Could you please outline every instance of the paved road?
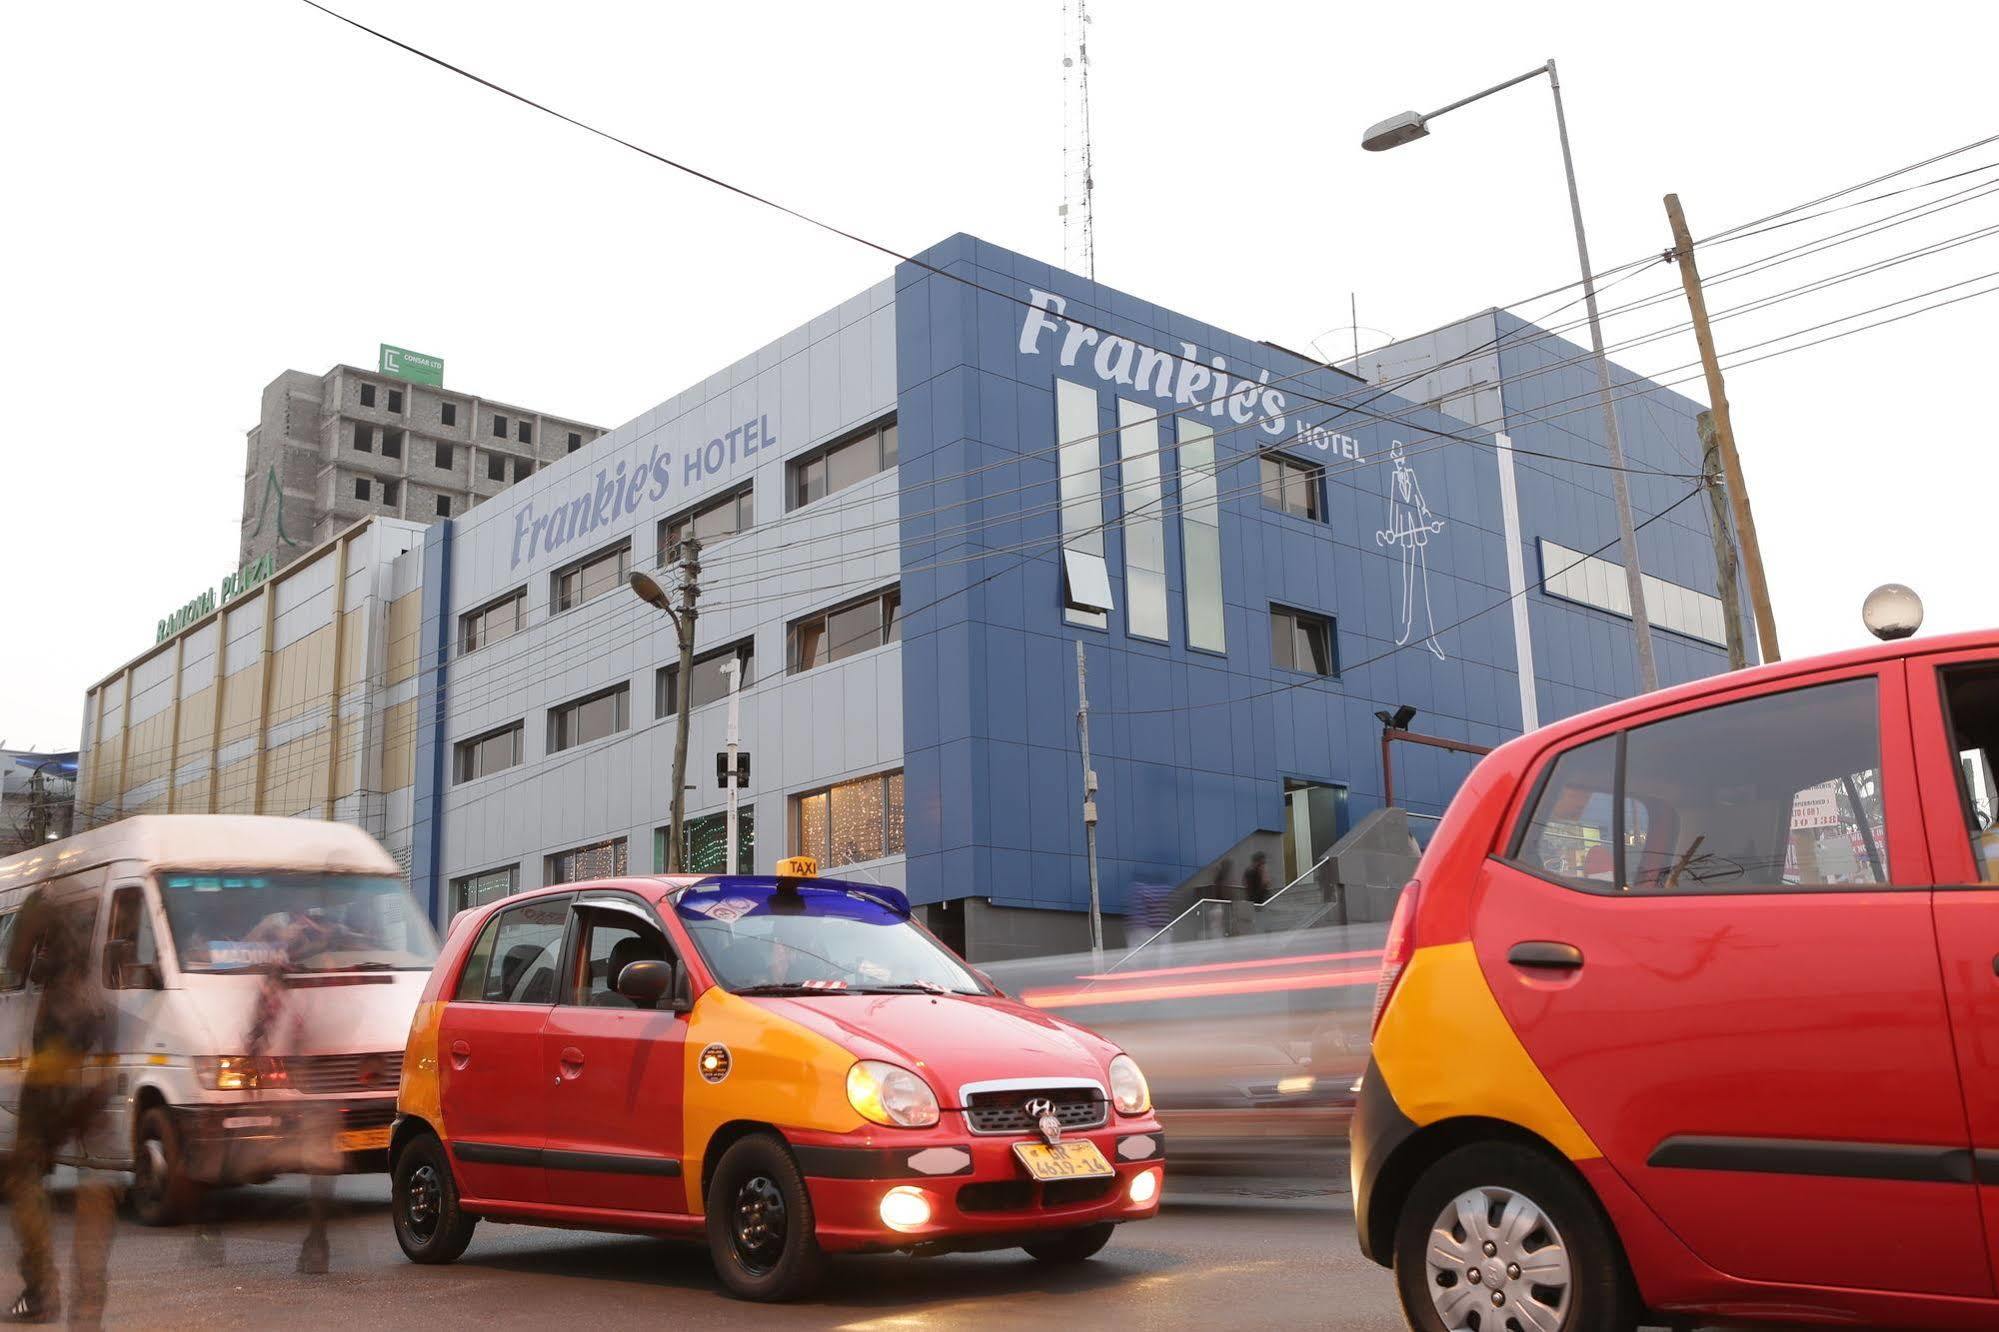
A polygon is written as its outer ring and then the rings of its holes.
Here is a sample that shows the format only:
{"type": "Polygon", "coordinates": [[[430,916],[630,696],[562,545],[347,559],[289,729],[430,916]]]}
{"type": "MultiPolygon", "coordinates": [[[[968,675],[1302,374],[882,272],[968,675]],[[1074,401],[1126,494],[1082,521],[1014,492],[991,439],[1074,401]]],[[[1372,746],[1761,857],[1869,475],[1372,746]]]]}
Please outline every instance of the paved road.
{"type": "Polygon", "coordinates": [[[308,1319],[313,1327],[609,1327],[639,1316],[693,1328],[1047,1329],[1107,1325],[1112,1318],[1156,1329],[1256,1326],[1396,1332],[1403,1328],[1386,1273],[1365,1263],[1354,1250],[1350,1214],[1341,1198],[1301,1203],[1231,1194],[1175,1199],[1159,1219],[1126,1228],[1100,1258],[1077,1269],[1049,1270],[1014,1252],[915,1260],[893,1255],[837,1262],[816,1300],[792,1306],[748,1307],[722,1294],[702,1248],[655,1240],[482,1223],[467,1255],[452,1267],[422,1268],[404,1261],[389,1230],[386,1179],[362,1176],[340,1182],[330,1274],[307,1278],[294,1272],[305,1207],[303,1185],[290,1180],[228,1194],[221,1267],[200,1261],[191,1230],[156,1231],[121,1222],[112,1255],[112,1290],[106,1325],[119,1328],[269,1328],[281,1319],[308,1319]]]}

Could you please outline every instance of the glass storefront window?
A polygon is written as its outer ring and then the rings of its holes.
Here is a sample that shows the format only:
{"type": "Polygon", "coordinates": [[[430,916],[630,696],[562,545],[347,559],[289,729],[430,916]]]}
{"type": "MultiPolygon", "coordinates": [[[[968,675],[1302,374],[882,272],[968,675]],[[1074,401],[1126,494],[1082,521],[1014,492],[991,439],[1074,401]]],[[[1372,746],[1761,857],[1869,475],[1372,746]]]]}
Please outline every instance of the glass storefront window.
{"type": "Polygon", "coordinates": [[[547,857],[546,885],[551,885],[621,876],[627,872],[627,851],[625,838],[616,838],[557,853],[547,857]]]}
{"type": "Polygon", "coordinates": [[[868,776],[795,798],[793,853],[816,857],[824,867],[835,867],[904,854],[903,773],[897,771],[868,776]]]}

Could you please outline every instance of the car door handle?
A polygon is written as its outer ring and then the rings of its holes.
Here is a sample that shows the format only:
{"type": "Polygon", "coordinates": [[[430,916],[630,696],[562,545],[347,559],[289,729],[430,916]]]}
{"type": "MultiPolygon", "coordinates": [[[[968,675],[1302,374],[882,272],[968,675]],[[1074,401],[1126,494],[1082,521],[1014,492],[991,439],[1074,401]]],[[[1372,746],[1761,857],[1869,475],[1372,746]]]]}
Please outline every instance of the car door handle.
{"type": "Polygon", "coordinates": [[[450,1048],[450,1056],[452,1067],[456,1070],[464,1070],[470,1062],[471,1050],[469,1044],[461,1039],[453,1042],[450,1048]]]}
{"type": "Polygon", "coordinates": [[[564,1048],[559,1055],[559,1069],[560,1079],[573,1080],[581,1076],[584,1065],[584,1056],[581,1050],[573,1046],[564,1048]]]}
{"type": "Polygon", "coordinates": [[[1507,961],[1516,967],[1571,971],[1581,969],[1584,960],[1581,950],[1572,945],[1553,941],[1523,941],[1514,945],[1507,954],[1507,961]]]}

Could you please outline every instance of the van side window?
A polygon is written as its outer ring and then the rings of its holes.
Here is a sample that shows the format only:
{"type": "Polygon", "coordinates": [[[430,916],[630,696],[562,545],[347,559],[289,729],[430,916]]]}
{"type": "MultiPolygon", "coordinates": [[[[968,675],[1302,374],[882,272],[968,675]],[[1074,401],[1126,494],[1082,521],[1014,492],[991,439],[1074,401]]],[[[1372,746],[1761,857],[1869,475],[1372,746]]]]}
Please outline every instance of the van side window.
{"type": "Polygon", "coordinates": [[[1623,791],[1650,811],[1654,826],[1649,836],[1628,845],[1625,882],[1641,891],[1757,890],[1788,886],[1881,885],[1887,882],[1876,681],[1868,677],[1751,698],[1681,715],[1629,731],[1625,743],[1623,791]]]}
{"type": "Polygon", "coordinates": [[[484,949],[489,932],[493,941],[475,994],[466,990],[473,975],[469,963],[457,997],[479,1001],[552,1005],[556,1000],[561,943],[572,895],[540,899],[504,909],[483,931],[477,947],[484,949]]]}
{"type": "Polygon", "coordinates": [[[638,960],[671,960],[674,955],[664,935],[657,927],[629,911],[586,907],[578,911],[577,964],[562,1002],[587,1006],[630,1008],[636,1005],[616,991],[616,979],[626,965],[638,960]]]}
{"type": "Polygon", "coordinates": [[[1999,664],[1984,664],[1946,671],[1943,676],[1946,712],[1958,761],[1962,815],[1981,882],[1999,885],[1999,784],[1995,784],[1995,770],[1999,768],[1999,664]]]}
{"type": "Polygon", "coordinates": [[[129,885],[117,890],[113,898],[103,957],[103,983],[107,989],[154,989],[159,975],[159,958],[152,925],[142,889],[129,885]]]}
{"type": "Polygon", "coordinates": [[[1587,888],[1609,889],[1615,884],[1615,863],[1612,851],[1616,830],[1613,815],[1619,737],[1609,735],[1561,754],[1555,761],[1522,834],[1515,858],[1530,870],[1587,888]]]}
{"type": "Polygon", "coordinates": [[[17,990],[22,988],[25,982],[25,973],[9,969],[7,959],[10,952],[15,929],[19,920],[19,909],[0,915],[0,990],[17,990]]]}

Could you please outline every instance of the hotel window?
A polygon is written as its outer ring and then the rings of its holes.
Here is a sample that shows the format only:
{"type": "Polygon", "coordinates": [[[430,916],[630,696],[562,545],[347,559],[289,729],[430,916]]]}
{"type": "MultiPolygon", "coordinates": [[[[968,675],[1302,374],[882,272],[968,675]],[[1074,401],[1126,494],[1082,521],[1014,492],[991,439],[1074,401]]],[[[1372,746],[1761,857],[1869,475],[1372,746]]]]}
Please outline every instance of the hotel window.
{"type": "Polygon", "coordinates": [[[523,723],[516,722],[480,736],[458,742],[455,749],[454,782],[461,783],[513,767],[521,763],[523,755],[523,723]]]}
{"type": "Polygon", "coordinates": [[[398,389],[392,388],[387,391],[387,410],[392,413],[399,414],[403,413],[403,392],[398,389]]]}
{"type": "Polygon", "coordinates": [[[1162,486],[1162,456],[1158,409],[1147,404],[1119,399],[1123,534],[1126,565],[1126,627],[1129,634],[1161,641],[1169,640],[1162,486]]]}
{"type": "Polygon", "coordinates": [[[374,407],[376,399],[375,386],[368,383],[362,383],[359,388],[359,396],[360,404],[365,407],[374,407]]]}
{"type": "Polygon", "coordinates": [[[453,914],[490,903],[515,892],[518,884],[518,865],[511,865],[452,879],[453,914]]]}
{"type": "Polygon", "coordinates": [[[627,846],[625,838],[614,838],[546,856],[545,886],[622,876],[627,873],[627,846]]]}
{"type": "Polygon", "coordinates": [[[814,856],[824,867],[833,868],[905,853],[903,772],[896,771],[868,776],[793,798],[792,854],[814,856]]]}
{"type": "Polygon", "coordinates": [[[382,504],[393,507],[399,504],[399,483],[395,480],[383,480],[382,485],[382,504]]]}
{"type": "Polygon", "coordinates": [[[789,628],[789,672],[796,674],[900,640],[900,593],[898,585],[794,622],[789,628]]]}
{"type": "Polygon", "coordinates": [[[449,471],[454,468],[454,459],[453,446],[448,443],[437,443],[435,453],[435,464],[438,469],[449,471]]]}
{"type": "Polygon", "coordinates": [[[1218,485],[1214,431],[1203,423],[1184,419],[1179,422],[1180,498],[1188,646],[1220,653],[1227,650],[1221,564],[1218,485]]]}
{"type": "Polygon", "coordinates": [[[1266,455],[1261,459],[1261,485],[1262,501],[1265,507],[1316,521],[1323,520],[1322,479],[1324,471],[1320,467],[1280,456],[1266,455]]]}
{"type": "Polygon", "coordinates": [[[356,423],[353,430],[352,441],[352,446],[355,450],[363,452],[373,452],[373,427],[362,423],[356,423]]]}
{"type": "Polygon", "coordinates": [[[398,459],[402,458],[405,430],[384,428],[381,440],[381,453],[384,458],[398,459]]]}
{"type": "Polygon", "coordinates": [[[440,406],[440,422],[446,426],[455,426],[456,412],[456,404],[449,402],[442,402],[440,406]]]}
{"type": "Polygon", "coordinates": [[[1272,605],[1270,609],[1272,664],[1276,668],[1326,676],[1338,675],[1335,623],[1331,618],[1272,605]]]}
{"type": "Polygon", "coordinates": [[[1105,557],[1097,392],[1083,385],[1060,379],[1056,382],[1058,454],[1065,618],[1070,624],[1099,628],[1107,627],[1107,613],[1113,606],[1105,557]]]}
{"type": "Polygon", "coordinates": [[[525,588],[516,590],[461,617],[461,654],[470,652],[512,636],[524,626],[525,588]]]}
{"type": "Polygon", "coordinates": [[[370,483],[367,477],[356,477],[354,483],[354,495],[357,500],[365,502],[370,500],[370,483]]]}
{"type": "Polygon", "coordinates": [[[451,517],[451,496],[440,494],[435,497],[435,506],[437,517],[451,517]]]}
{"type": "MultiPolygon", "coordinates": [[[[726,812],[685,819],[683,826],[683,867],[689,873],[723,873],[726,869],[726,812]]],[[[740,805],[738,815],[738,872],[752,874],[755,861],[754,807],[745,801],[740,805]]],[[[654,831],[654,873],[666,873],[666,850],[671,828],[661,827],[654,831]]]]}
{"type": "Polygon", "coordinates": [[[699,539],[704,545],[744,531],[754,525],[753,482],[746,482],[721,496],[661,521],[658,527],[657,563],[663,567],[677,560],[679,543],[689,535],[699,539]]]}
{"type": "Polygon", "coordinates": [[[508,423],[506,417],[495,414],[492,418],[492,433],[495,437],[506,438],[508,423]]]}
{"type": "MultiPolygon", "coordinates": [[[[1542,571],[1542,591],[1548,595],[1592,607],[1623,618],[1631,618],[1630,602],[1623,564],[1579,552],[1543,538],[1538,542],[1542,571]]],[[[1651,625],[1722,647],[1726,642],[1726,610],[1717,597],[1643,573],[1641,583],[1651,625]]]]}
{"type": "MultiPolygon", "coordinates": [[[[690,677],[690,706],[696,707],[726,699],[729,692],[728,674],[724,668],[728,661],[735,660],[741,664],[740,689],[748,689],[754,680],[754,641],[748,638],[698,656],[694,660],[690,677]]],[[[660,668],[656,673],[655,718],[664,718],[676,714],[678,698],[678,664],[660,668]]]]}
{"type": "Polygon", "coordinates": [[[580,450],[583,441],[579,432],[568,432],[567,443],[567,452],[572,453],[580,450]]]}
{"type": "Polygon", "coordinates": [[[506,462],[504,455],[488,451],[487,458],[488,480],[504,482],[506,462]]]}
{"type": "Polygon", "coordinates": [[[599,552],[567,565],[551,574],[550,613],[566,611],[622,584],[630,570],[630,542],[625,541],[610,549],[599,552]]]}
{"type": "Polygon", "coordinates": [[[554,753],[602,739],[626,730],[629,723],[629,685],[621,684],[548,711],[548,753],[554,753]]]}
{"type": "Polygon", "coordinates": [[[898,454],[898,434],[895,420],[890,417],[789,464],[788,509],[795,509],[866,479],[896,465],[898,454]]]}

